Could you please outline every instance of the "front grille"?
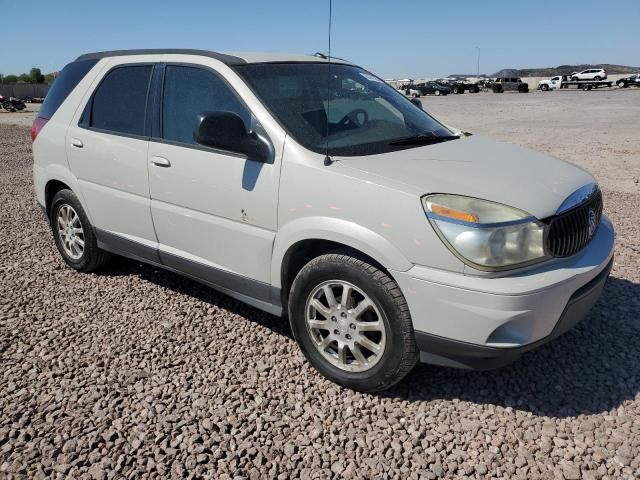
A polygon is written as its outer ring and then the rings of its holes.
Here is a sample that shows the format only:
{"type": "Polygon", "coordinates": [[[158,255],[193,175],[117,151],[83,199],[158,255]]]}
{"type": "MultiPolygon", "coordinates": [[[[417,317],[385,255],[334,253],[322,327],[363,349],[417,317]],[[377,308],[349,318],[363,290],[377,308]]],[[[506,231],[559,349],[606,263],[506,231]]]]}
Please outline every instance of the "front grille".
{"type": "Polygon", "coordinates": [[[587,199],[579,205],[550,219],[546,244],[548,252],[555,257],[565,257],[573,255],[583,249],[592,239],[600,223],[603,209],[602,195],[599,188],[587,199]]]}

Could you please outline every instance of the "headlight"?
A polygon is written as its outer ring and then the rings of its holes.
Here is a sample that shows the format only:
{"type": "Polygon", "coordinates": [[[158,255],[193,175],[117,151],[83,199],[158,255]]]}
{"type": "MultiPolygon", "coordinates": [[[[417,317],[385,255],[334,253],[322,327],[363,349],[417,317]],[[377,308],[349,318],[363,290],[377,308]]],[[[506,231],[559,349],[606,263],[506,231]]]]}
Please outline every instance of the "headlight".
{"type": "Polygon", "coordinates": [[[534,217],[520,210],[500,204],[479,199],[455,195],[433,194],[422,198],[423,206],[429,220],[439,235],[461,259],[483,269],[503,269],[547,258],[544,246],[544,234],[545,226],[534,217]]]}

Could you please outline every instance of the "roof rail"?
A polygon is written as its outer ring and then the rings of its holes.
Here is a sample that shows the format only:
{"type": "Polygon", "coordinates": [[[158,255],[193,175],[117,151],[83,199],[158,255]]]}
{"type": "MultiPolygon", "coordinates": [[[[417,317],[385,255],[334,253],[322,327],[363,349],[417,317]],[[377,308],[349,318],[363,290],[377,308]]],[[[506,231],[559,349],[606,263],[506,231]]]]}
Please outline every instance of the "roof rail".
{"type": "Polygon", "coordinates": [[[244,64],[247,62],[240,57],[206,50],[190,49],[133,49],[131,50],[121,50],[105,51],[89,53],[79,56],[75,61],[80,61],[94,59],[99,59],[118,56],[139,55],[164,54],[179,54],[204,56],[218,60],[230,66],[244,64]]]}

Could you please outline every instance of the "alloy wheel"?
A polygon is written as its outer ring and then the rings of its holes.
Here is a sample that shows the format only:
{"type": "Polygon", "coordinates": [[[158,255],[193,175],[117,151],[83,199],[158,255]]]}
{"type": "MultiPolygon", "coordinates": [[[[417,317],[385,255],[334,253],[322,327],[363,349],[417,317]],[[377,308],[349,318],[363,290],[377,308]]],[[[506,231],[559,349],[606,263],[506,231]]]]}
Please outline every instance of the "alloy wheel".
{"type": "Polygon", "coordinates": [[[58,209],[58,213],[56,221],[57,230],[63,250],[73,260],[78,260],[83,256],[85,245],[85,237],[83,227],[77,212],[69,204],[64,204],[58,209]]]}
{"type": "Polygon", "coordinates": [[[308,298],[305,306],[306,324],[308,332],[316,349],[328,362],[342,370],[350,372],[364,372],[375,366],[383,356],[387,339],[385,323],[379,309],[368,295],[353,284],[338,280],[332,280],[323,283],[314,288],[308,298]]]}

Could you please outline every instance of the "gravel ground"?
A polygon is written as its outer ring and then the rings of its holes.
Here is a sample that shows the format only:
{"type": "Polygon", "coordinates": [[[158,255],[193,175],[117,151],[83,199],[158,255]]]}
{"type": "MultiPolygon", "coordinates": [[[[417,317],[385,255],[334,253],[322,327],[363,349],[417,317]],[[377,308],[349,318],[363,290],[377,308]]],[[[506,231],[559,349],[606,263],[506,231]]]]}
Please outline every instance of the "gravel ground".
{"type": "Polygon", "coordinates": [[[588,318],[561,338],[525,356],[514,365],[496,371],[470,372],[419,365],[402,384],[383,394],[371,395],[344,390],[321,378],[302,358],[285,323],[183,278],[133,261],[119,260],[101,274],[80,275],[63,265],[31,191],[31,152],[27,127],[0,124],[0,222],[0,476],[34,478],[54,477],[113,478],[153,477],[264,478],[616,478],[640,478],[640,213],[640,189],[633,180],[640,167],[640,139],[636,132],[621,135],[615,121],[635,105],[636,124],[640,97],[620,93],[614,101],[599,104],[595,92],[588,92],[579,103],[570,93],[551,92],[550,96],[482,95],[423,100],[446,123],[550,152],[589,167],[594,161],[589,151],[608,161],[594,170],[604,187],[606,210],[617,227],[616,263],[602,298],[588,318]],[[603,124],[593,123],[593,109],[608,112],[603,124]],[[560,126],[572,121],[566,133],[550,133],[557,118],[560,126]]]}

